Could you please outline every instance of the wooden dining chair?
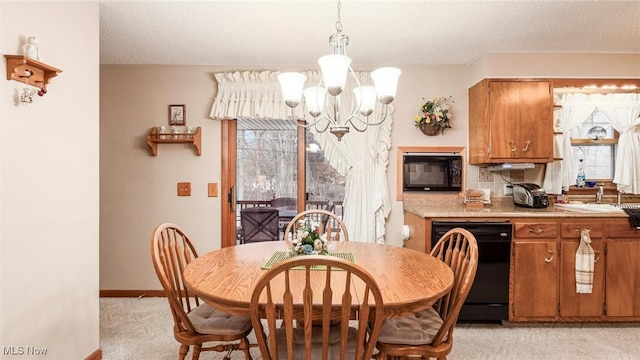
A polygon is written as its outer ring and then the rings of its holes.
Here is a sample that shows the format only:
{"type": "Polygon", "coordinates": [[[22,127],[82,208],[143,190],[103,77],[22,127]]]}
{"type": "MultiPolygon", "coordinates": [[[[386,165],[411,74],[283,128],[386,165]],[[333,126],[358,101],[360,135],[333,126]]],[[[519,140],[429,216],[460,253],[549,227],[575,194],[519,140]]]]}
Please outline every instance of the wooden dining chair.
{"type": "Polygon", "coordinates": [[[314,222],[318,225],[319,233],[327,235],[327,240],[338,241],[349,241],[349,235],[345,223],[334,213],[326,210],[318,209],[311,209],[299,213],[290,221],[285,230],[284,235],[284,239],[286,240],[295,238],[297,230],[300,224],[300,221],[304,221],[308,219],[314,222]]]}
{"type": "Polygon", "coordinates": [[[192,360],[197,360],[201,351],[210,351],[227,352],[225,359],[230,359],[230,353],[234,350],[243,350],[246,359],[250,359],[248,335],[252,330],[250,318],[234,316],[215,309],[200,301],[198,297],[187,289],[183,280],[183,272],[185,267],[198,256],[194,247],[182,229],[170,222],[157,226],[151,237],[151,256],[156,273],[166,294],[174,321],[174,337],[180,344],[179,359],[183,360],[193,344],[192,360]],[[213,341],[224,343],[210,347],[203,347],[203,343],[213,341]]]}
{"type": "Polygon", "coordinates": [[[453,341],[453,331],[459,315],[460,310],[469,292],[475,277],[478,261],[478,249],[475,237],[467,230],[460,228],[454,228],[444,234],[431,251],[431,255],[448,264],[454,273],[454,281],[452,289],[435,303],[432,308],[406,316],[384,320],[376,346],[379,351],[377,359],[385,359],[389,356],[396,358],[408,356],[418,356],[423,359],[435,358],[440,359],[445,359],[452,349],[453,341]]]}
{"type": "Polygon", "coordinates": [[[376,282],[367,271],[355,263],[335,257],[323,255],[304,255],[285,260],[275,265],[260,278],[255,287],[251,299],[251,317],[260,350],[264,360],[281,359],[323,359],[371,359],[383,318],[382,295],[376,282]],[[357,321],[357,328],[350,326],[349,320],[355,317],[357,321]],[[367,324],[371,325],[367,333],[367,324]]]}
{"type": "Polygon", "coordinates": [[[277,208],[269,207],[252,207],[243,209],[240,212],[241,228],[241,243],[250,243],[266,241],[276,241],[280,240],[279,211],[277,208]]]}

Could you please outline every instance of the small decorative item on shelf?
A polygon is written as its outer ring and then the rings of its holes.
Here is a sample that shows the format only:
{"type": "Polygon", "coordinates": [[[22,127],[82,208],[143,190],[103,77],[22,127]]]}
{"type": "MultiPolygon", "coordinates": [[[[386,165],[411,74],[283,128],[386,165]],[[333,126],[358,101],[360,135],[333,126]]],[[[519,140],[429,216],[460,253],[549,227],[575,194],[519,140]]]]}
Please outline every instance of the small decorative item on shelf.
{"type": "Polygon", "coordinates": [[[25,56],[40,61],[41,59],[38,46],[39,42],[35,36],[29,36],[27,39],[27,44],[25,50],[25,56]]]}
{"type": "Polygon", "coordinates": [[[597,126],[594,126],[588,130],[587,135],[591,140],[600,140],[604,139],[607,133],[606,129],[600,126],[596,125],[597,126]]]}
{"type": "Polygon", "coordinates": [[[296,232],[296,237],[291,241],[293,246],[289,250],[290,256],[305,255],[317,254],[324,255],[328,254],[327,245],[326,234],[320,234],[318,224],[309,219],[299,220],[299,226],[296,232]]]}
{"type": "Polygon", "coordinates": [[[426,135],[432,136],[440,133],[444,134],[445,129],[451,128],[449,121],[450,121],[451,115],[449,111],[450,107],[450,103],[454,102],[451,96],[444,98],[437,97],[432,100],[427,101],[420,107],[420,111],[414,116],[414,125],[418,128],[426,135]]]}

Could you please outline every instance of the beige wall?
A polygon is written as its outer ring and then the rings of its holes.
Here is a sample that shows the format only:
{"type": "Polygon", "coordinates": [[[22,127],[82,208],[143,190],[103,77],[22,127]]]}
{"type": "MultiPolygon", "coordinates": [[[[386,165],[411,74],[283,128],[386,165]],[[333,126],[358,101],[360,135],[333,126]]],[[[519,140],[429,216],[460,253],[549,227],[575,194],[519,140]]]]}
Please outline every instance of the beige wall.
{"type": "MultiPolygon", "coordinates": [[[[16,106],[16,95],[27,85],[14,81],[0,80],[0,105],[1,115],[0,140],[0,346],[31,346],[48,349],[47,356],[18,356],[22,359],[83,359],[99,348],[98,256],[99,228],[99,116],[99,43],[98,4],[94,2],[0,2],[0,49],[3,54],[22,54],[21,45],[28,35],[38,36],[43,61],[64,71],[49,84],[47,95],[40,97],[35,94],[34,102],[28,106],[16,106]]],[[[2,56],[2,72],[6,70],[6,61],[2,56]]]]}
{"type": "Polygon", "coordinates": [[[101,66],[100,153],[101,204],[100,253],[101,262],[100,281],[101,289],[161,289],[150,259],[150,237],[154,228],[164,222],[173,222],[183,227],[200,253],[220,248],[220,198],[207,197],[207,182],[220,183],[220,123],[208,118],[216,87],[212,76],[213,68],[204,66],[101,66]],[[186,125],[202,128],[202,155],[197,157],[192,146],[184,144],[158,144],[158,157],[152,156],[146,141],[146,135],[153,126],[168,125],[168,104],[186,104],[186,125]],[[192,197],[177,197],[177,182],[191,182],[192,197]]]}
{"type": "MultiPolygon", "coordinates": [[[[216,89],[213,72],[248,69],[242,66],[229,67],[203,66],[128,66],[102,65],[101,70],[101,249],[100,288],[106,290],[160,289],[149,257],[149,240],[153,228],[162,222],[171,221],[181,225],[192,237],[200,253],[220,248],[220,198],[206,198],[206,183],[220,181],[220,123],[207,119],[216,89]],[[187,105],[187,124],[204,128],[202,157],[197,157],[189,146],[160,144],[158,157],[151,156],[143,138],[151,127],[167,124],[167,104],[183,103],[187,105]],[[176,184],[179,180],[192,182],[192,197],[176,197],[176,184]]],[[[545,60],[547,55],[532,55],[522,58],[508,54],[487,56],[468,66],[403,66],[395,106],[390,162],[387,174],[392,202],[392,210],[386,228],[386,242],[401,247],[400,229],[403,223],[402,202],[396,200],[396,154],[398,146],[467,146],[468,131],[467,90],[473,76],[518,77],[538,74],[580,77],[580,72],[570,70],[571,56],[565,55],[545,60]],[[454,98],[452,127],[443,135],[428,137],[415,128],[412,120],[424,98],[450,95],[454,98]],[[535,71],[525,71],[528,62],[548,64],[544,67],[535,66],[535,71]]],[[[495,196],[502,196],[502,180],[498,174],[487,173],[475,166],[468,166],[467,179],[469,185],[492,189],[495,196]]],[[[623,56],[603,57],[599,55],[594,60],[608,61],[631,77],[638,57],[623,56]]],[[[517,174],[519,181],[540,181],[541,168],[517,174]]],[[[584,67],[582,77],[589,76],[594,67],[584,67]]],[[[271,70],[282,70],[283,66],[264,66],[271,70]]],[[[581,54],[576,56],[580,63],[588,63],[581,54]]],[[[611,76],[624,77],[619,73],[610,72],[611,76]]]]}
{"type": "Polygon", "coordinates": [[[583,54],[561,53],[491,53],[481,56],[469,65],[468,84],[470,86],[485,78],[497,77],[502,78],[531,77],[582,78],[640,78],[640,54],[583,54]]]}

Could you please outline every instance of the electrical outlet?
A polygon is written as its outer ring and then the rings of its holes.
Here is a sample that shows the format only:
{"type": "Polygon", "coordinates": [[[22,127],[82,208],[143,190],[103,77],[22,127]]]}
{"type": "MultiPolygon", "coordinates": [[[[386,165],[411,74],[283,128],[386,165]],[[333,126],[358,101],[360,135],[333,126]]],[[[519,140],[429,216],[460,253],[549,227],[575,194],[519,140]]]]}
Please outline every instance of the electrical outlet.
{"type": "Polygon", "coordinates": [[[503,184],[503,192],[504,196],[512,196],[513,194],[513,186],[510,184],[503,184]]]}

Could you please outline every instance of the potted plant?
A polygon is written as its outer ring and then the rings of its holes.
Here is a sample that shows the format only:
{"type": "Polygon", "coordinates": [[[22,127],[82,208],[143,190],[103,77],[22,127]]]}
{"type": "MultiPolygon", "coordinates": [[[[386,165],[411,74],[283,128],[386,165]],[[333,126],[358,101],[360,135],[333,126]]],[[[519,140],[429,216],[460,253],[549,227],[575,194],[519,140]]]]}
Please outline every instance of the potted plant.
{"type": "Polygon", "coordinates": [[[426,135],[432,136],[441,133],[443,134],[446,129],[451,128],[449,120],[450,122],[451,115],[449,111],[450,105],[453,101],[451,96],[444,98],[437,97],[432,100],[427,101],[420,107],[420,111],[415,115],[414,120],[415,126],[421,130],[426,135]]]}

